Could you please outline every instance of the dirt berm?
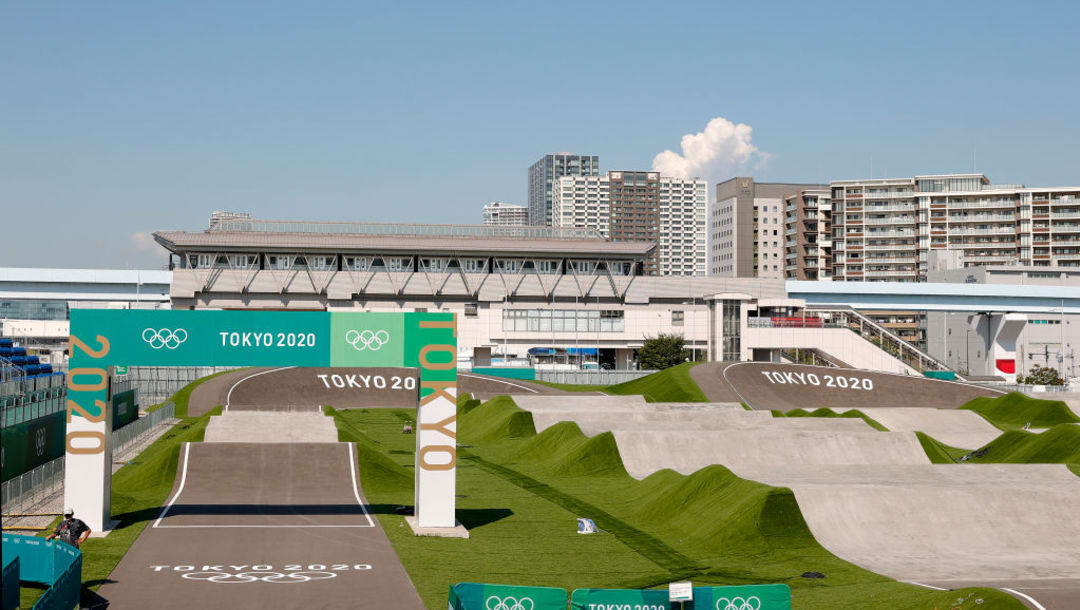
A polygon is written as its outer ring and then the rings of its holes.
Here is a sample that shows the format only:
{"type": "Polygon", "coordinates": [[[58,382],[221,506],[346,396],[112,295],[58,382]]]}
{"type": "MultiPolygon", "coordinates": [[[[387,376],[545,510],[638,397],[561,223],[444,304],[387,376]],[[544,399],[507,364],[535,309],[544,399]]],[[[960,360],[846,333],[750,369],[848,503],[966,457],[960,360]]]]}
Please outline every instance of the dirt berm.
{"type": "Polygon", "coordinates": [[[976,397],[1001,395],[999,391],[964,383],[852,369],[842,369],[816,366],[757,362],[704,363],[691,369],[691,376],[710,401],[740,401],[755,409],[777,409],[785,412],[796,408],[813,409],[824,407],[844,408],[883,407],[920,407],[955,408],[976,397]]]}

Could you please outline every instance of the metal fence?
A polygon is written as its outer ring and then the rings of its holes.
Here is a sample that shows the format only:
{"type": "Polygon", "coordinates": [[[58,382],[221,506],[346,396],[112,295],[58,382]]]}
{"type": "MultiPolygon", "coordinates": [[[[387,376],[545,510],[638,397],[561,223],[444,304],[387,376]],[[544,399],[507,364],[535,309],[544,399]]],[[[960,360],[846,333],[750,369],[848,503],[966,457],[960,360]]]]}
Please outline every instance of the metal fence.
{"type": "Polygon", "coordinates": [[[141,437],[157,425],[174,417],[175,411],[175,404],[170,401],[161,408],[135,420],[131,423],[116,430],[112,434],[114,455],[120,453],[133,444],[139,441],[141,437]]]}
{"type": "MultiPolygon", "coordinates": [[[[17,514],[38,506],[46,499],[62,490],[64,483],[64,457],[60,457],[31,470],[2,484],[2,514],[17,514]]],[[[157,425],[174,417],[175,409],[174,403],[170,402],[163,407],[148,414],[123,427],[112,432],[113,454],[119,454],[141,439],[157,425]]]]}
{"type": "Polygon", "coordinates": [[[186,385],[202,377],[223,371],[234,370],[239,367],[214,367],[210,366],[192,367],[165,367],[133,366],[128,369],[126,378],[137,389],[140,403],[146,405],[161,403],[169,399],[173,394],[186,385]]]}
{"type": "Polygon", "coordinates": [[[37,506],[50,496],[62,490],[64,483],[64,457],[60,457],[37,467],[30,471],[3,483],[0,495],[3,515],[16,514],[32,509],[37,506]]]}
{"type": "Polygon", "coordinates": [[[631,381],[658,372],[654,370],[547,370],[539,369],[535,371],[537,380],[546,382],[581,385],[611,385],[631,381]]]}

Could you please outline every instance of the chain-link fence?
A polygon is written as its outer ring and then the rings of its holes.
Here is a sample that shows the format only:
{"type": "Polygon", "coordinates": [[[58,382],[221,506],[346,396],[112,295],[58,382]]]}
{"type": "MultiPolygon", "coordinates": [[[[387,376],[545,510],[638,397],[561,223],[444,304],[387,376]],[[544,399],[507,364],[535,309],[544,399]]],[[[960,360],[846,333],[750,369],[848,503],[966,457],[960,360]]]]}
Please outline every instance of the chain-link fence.
{"type": "Polygon", "coordinates": [[[4,515],[17,514],[33,509],[46,499],[62,490],[64,483],[64,457],[60,457],[37,467],[30,471],[3,483],[0,501],[4,515]]]}
{"type": "Polygon", "coordinates": [[[202,377],[224,371],[233,370],[239,367],[214,367],[210,366],[192,367],[167,367],[133,366],[128,369],[126,378],[138,391],[138,395],[142,405],[151,405],[166,401],[176,392],[188,384],[202,377]]]}
{"type": "Polygon", "coordinates": [[[565,384],[612,385],[638,379],[658,371],[653,370],[547,370],[537,369],[535,378],[540,381],[565,384]]]}
{"type": "Polygon", "coordinates": [[[112,432],[113,451],[114,455],[121,453],[131,445],[139,441],[141,437],[157,425],[174,417],[175,409],[175,404],[170,401],[161,408],[135,420],[131,423],[112,432]]]}

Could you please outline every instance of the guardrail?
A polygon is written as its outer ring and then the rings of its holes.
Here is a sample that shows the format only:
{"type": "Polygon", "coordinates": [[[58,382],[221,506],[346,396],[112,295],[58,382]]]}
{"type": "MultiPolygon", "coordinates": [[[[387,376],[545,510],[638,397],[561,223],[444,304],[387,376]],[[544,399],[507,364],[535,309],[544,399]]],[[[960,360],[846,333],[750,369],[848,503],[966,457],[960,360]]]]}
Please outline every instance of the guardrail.
{"type": "Polygon", "coordinates": [[[851,308],[832,306],[810,306],[806,310],[817,313],[829,313],[833,318],[832,322],[840,324],[852,330],[858,335],[921,373],[930,370],[951,370],[948,366],[910,343],[868,317],[851,308]]]}
{"type": "Polygon", "coordinates": [[[31,507],[39,505],[43,501],[63,488],[64,482],[64,457],[60,457],[37,467],[19,476],[4,482],[0,488],[0,505],[4,514],[10,514],[22,512],[31,507]]]}
{"type": "Polygon", "coordinates": [[[208,366],[176,367],[130,366],[125,380],[130,383],[138,392],[140,404],[153,404],[165,401],[183,387],[190,383],[208,375],[229,370],[234,370],[240,367],[212,367],[208,366]]]}
{"type": "Polygon", "coordinates": [[[114,454],[118,454],[137,441],[152,428],[161,423],[174,417],[176,404],[171,401],[161,408],[151,412],[127,425],[112,432],[114,454]]]}
{"type": "Polygon", "coordinates": [[[654,370],[572,370],[568,371],[556,370],[538,370],[536,372],[536,379],[545,382],[580,385],[612,385],[631,381],[658,372],[654,370]]]}
{"type": "MultiPolygon", "coordinates": [[[[0,492],[0,503],[4,514],[18,513],[39,505],[46,499],[63,488],[64,482],[65,457],[60,457],[37,467],[21,475],[3,483],[0,492]]],[[[176,404],[169,402],[163,407],[127,425],[112,432],[113,450],[114,454],[119,454],[141,439],[157,425],[174,417],[176,404]]]]}

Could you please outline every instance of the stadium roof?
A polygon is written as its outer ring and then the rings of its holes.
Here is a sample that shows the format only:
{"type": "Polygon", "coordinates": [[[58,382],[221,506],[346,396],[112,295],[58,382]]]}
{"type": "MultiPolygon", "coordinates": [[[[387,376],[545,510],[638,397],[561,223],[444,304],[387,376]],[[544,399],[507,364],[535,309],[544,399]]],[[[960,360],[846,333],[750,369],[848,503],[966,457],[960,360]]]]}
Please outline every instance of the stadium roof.
{"type": "MultiPolygon", "coordinates": [[[[616,258],[643,258],[656,248],[655,241],[613,242],[598,238],[564,238],[548,236],[532,237],[527,230],[535,227],[485,227],[485,229],[526,229],[522,233],[480,232],[472,236],[433,234],[388,234],[245,231],[218,230],[201,232],[163,231],[154,233],[155,240],[171,252],[281,251],[286,252],[327,251],[400,252],[414,254],[444,254],[489,256],[499,253],[522,256],[532,255],[593,256],[616,258]]],[[[440,228],[445,225],[427,225],[440,228]]]]}

